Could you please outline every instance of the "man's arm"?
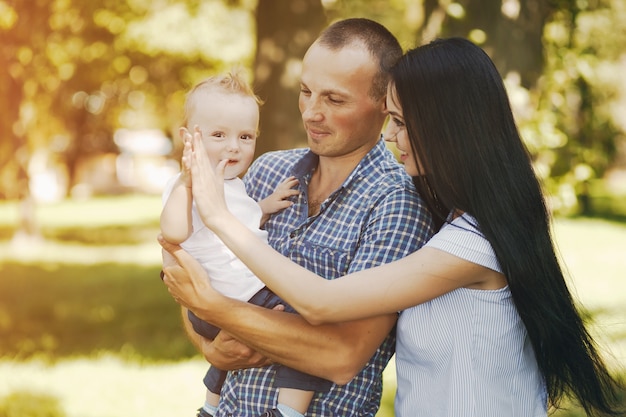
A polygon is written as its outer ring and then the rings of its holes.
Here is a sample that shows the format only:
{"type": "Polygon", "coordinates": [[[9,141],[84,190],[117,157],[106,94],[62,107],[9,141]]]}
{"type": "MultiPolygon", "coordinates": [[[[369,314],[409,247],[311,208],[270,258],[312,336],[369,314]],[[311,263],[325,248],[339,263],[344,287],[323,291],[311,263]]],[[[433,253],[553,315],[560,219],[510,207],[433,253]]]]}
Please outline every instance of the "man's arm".
{"type": "MultiPolygon", "coordinates": [[[[217,324],[228,328],[232,336],[271,360],[306,373],[330,380],[340,385],[346,384],[361,371],[394,326],[397,318],[396,314],[389,315],[345,323],[316,326],[312,326],[297,314],[278,312],[240,302],[232,302],[227,314],[210,313],[212,321],[217,324]]],[[[220,351],[220,343],[216,342],[204,346],[203,353],[211,363],[222,369],[230,369],[233,363],[231,348],[220,351]]],[[[250,367],[248,363],[242,366],[243,356],[239,355],[235,359],[240,367],[250,367]]]]}
{"type": "Polygon", "coordinates": [[[229,370],[260,366],[267,364],[263,357],[292,368],[342,384],[349,382],[364,366],[394,326],[397,318],[395,314],[344,323],[315,326],[307,323],[300,315],[271,310],[228,298],[211,289],[206,278],[206,273],[194,258],[177,246],[161,241],[162,246],[173,253],[179,265],[172,266],[170,262],[164,262],[165,279],[181,282],[183,286],[204,286],[193,291],[202,296],[204,300],[195,300],[194,305],[204,307],[194,309],[194,313],[201,319],[219,327],[228,329],[228,335],[222,330],[213,342],[196,335],[189,326],[185,310],[183,316],[186,329],[192,340],[210,363],[221,369],[229,370]],[[190,280],[189,273],[199,276],[190,280]],[[204,299],[204,295],[209,295],[211,299],[204,299]],[[252,351],[237,342],[247,345],[252,351]]]}
{"type": "Polygon", "coordinates": [[[206,360],[211,362],[210,358],[215,358],[216,366],[220,369],[225,369],[232,370],[245,368],[266,366],[272,363],[268,358],[255,351],[246,345],[238,341],[224,331],[220,331],[215,340],[208,339],[195,332],[191,323],[188,317],[188,309],[182,306],[181,313],[184,329],[192,344],[196,347],[198,351],[204,355],[206,360]],[[224,367],[217,365],[224,363],[224,367]]]}
{"type": "MultiPolygon", "coordinates": [[[[228,299],[216,293],[207,282],[206,273],[186,252],[162,242],[163,247],[174,253],[178,262],[185,270],[179,267],[173,268],[176,283],[166,281],[171,292],[175,286],[180,290],[181,299],[202,319],[228,331],[233,337],[274,361],[310,374],[322,377],[338,383],[346,383],[358,373],[377,350],[396,322],[397,313],[350,322],[312,326],[299,315],[276,312],[228,299]]],[[[388,248],[398,250],[399,246],[395,240],[398,235],[397,231],[390,230],[386,220],[372,221],[372,226],[377,228],[379,232],[372,232],[372,242],[362,245],[361,252],[365,253],[363,262],[356,262],[360,269],[370,267],[367,260],[372,258],[367,252],[388,248]]],[[[214,365],[222,369],[235,369],[251,366],[239,354],[231,356],[218,338],[214,342],[203,346],[203,355],[214,365]]],[[[412,205],[381,204],[375,210],[384,212],[376,216],[377,219],[396,218],[405,219],[411,211],[412,205]],[[400,216],[394,215],[394,211],[404,214],[400,216]]],[[[399,236],[415,236],[414,230],[408,230],[399,236]]],[[[405,226],[411,229],[420,222],[407,222],[405,226]]],[[[401,257],[402,253],[395,253],[394,257],[401,257]]],[[[418,239],[412,239],[413,244],[417,245],[418,239]]]]}

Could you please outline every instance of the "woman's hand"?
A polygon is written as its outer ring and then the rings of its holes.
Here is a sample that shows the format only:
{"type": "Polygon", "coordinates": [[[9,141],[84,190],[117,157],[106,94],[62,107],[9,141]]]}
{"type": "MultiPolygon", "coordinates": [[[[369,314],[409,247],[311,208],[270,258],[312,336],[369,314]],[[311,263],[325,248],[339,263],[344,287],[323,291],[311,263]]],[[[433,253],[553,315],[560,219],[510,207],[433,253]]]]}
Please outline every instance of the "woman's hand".
{"type": "Polygon", "coordinates": [[[210,161],[202,141],[201,132],[196,125],[194,132],[192,142],[193,150],[190,157],[191,161],[190,165],[192,181],[192,193],[199,214],[203,222],[208,228],[212,229],[219,224],[221,219],[230,214],[225,203],[224,192],[224,170],[229,160],[221,160],[214,170],[210,161]]]}

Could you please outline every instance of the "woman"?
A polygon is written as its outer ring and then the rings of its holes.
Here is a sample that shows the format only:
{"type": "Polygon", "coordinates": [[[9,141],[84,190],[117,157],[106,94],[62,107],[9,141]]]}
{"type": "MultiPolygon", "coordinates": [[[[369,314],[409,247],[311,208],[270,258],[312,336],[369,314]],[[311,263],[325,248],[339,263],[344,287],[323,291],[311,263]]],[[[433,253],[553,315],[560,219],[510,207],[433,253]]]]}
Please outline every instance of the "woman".
{"type": "MultiPolygon", "coordinates": [[[[290,262],[256,239],[230,215],[216,194],[221,194],[223,162],[215,176],[202,157],[201,143],[196,140],[192,168],[194,195],[204,222],[272,289],[311,323],[338,322],[399,311],[397,352],[398,392],[396,400],[396,416],[546,416],[548,406],[557,406],[564,395],[573,395],[589,415],[620,413],[613,405],[620,384],[611,377],[582,321],[566,285],[550,234],[549,218],[539,184],[515,124],[502,80],[489,57],[479,48],[463,38],[438,40],[408,52],[395,66],[386,101],[390,118],[384,137],[396,143],[406,169],[427,201],[441,228],[425,247],[401,260],[330,281],[321,278],[290,262]]],[[[191,276],[189,281],[168,276],[166,282],[171,293],[192,311],[219,296],[208,287],[195,285],[202,277],[191,276]]]]}

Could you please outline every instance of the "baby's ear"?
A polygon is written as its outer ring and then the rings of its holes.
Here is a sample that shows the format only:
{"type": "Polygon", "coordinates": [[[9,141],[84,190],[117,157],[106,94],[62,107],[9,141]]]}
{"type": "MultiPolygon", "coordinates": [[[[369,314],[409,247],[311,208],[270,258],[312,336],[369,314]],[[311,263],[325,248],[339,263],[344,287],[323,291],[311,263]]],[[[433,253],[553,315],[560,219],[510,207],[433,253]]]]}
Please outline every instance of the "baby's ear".
{"type": "Polygon", "coordinates": [[[192,139],[191,135],[186,127],[180,127],[179,130],[179,136],[183,144],[184,144],[192,139]]]}

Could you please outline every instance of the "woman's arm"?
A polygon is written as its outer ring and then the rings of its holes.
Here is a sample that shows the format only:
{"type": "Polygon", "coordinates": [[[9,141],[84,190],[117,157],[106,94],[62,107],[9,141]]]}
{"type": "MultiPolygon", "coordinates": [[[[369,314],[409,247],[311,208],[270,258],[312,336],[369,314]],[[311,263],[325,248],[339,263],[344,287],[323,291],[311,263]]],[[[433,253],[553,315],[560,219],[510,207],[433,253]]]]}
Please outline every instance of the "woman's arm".
{"type": "Polygon", "coordinates": [[[256,275],[311,323],[339,322],[387,314],[427,301],[459,287],[480,283],[487,269],[436,249],[424,248],[400,260],[329,281],[320,277],[287,259],[256,237],[233,216],[228,212],[223,199],[223,180],[224,160],[214,171],[206,159],[201,141],[194,136],[194,149],[191,166],[193,182],[193,192],[201,218],[223,241],[256,275]]]}
{"type": "Polygon", "coordinates": [[[311,272],[288,259],[253,235],[234,218],[225,218],[213,230],[263,282],[312,324],[335,323],[377,316],[396,312],[433,299],[457,288],[481,283],[491,270],[436,249],[425,247],[400,260],[350,274],[334,280],[327,280],[311,272]]]}

